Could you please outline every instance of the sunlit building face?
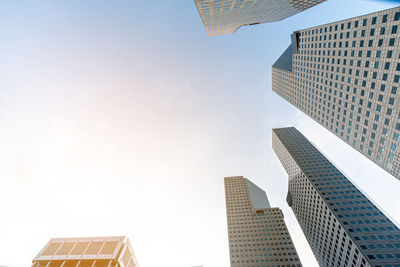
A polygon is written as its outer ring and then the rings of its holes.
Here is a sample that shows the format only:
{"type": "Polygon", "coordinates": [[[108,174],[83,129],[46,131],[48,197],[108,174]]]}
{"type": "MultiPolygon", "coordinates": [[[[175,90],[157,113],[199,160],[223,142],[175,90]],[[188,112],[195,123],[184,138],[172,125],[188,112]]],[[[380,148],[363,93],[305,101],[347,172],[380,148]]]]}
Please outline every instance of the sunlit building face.
{"type": "Polygon", "coordinates": [[[316,5],[327,0],[263,0],[259,1],[247,0],[195,0],[195,2],[206,30],[209,36],[233,33],[242,26],[247,26],[270,22],[279,21],[292,16],[316,5]]]}
{"type": "Polygon", "coordinates": [[[90,237],[88,238],[55,238],[51,239],[34,259],[32,267],[53,266],[65,266],[76,267],[80,266],[115,267],[139,267],[131,245],[127,237],[90,237]]]}

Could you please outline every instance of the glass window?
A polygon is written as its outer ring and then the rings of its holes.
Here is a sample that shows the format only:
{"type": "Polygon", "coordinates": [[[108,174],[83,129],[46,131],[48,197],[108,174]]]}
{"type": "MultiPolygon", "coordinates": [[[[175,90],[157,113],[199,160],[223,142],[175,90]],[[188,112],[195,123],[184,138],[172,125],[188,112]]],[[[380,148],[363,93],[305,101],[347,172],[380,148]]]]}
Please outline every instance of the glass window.
{"type": "Polygon", "coordinates": [[[370,31],[370,36],[374,36],[375,32],[375,30],[373,27],[370,31]]]}
{"type": "Polygon", "coordinates": [[[394,21],[398,21],[400,18],[400,12],[396,12],[394,17],[394,21]]]}
{"type": "Polygon", "coordinates": [[[391,144],[391,149],[395,151],[396,151],[397,145],[394,143],[391,144]]]}

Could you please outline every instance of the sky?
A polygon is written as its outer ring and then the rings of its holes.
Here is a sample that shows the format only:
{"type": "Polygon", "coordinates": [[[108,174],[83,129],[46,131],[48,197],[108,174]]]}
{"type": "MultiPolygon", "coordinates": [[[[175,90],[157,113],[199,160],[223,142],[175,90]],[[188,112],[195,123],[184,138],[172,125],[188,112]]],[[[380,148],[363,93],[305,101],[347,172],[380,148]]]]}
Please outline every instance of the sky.
{"type": "Polygon", "coordinates": [[[125,235],[129,237],[141,266],[187,267],[197,265],[208,267],[229,267],[229,257],[223,177],[243,175],[265,190],[272,206],[281,208],[303,265],[309,267],[318,266],[292,211],[286,203],[287,175],[271,147],[271,130],[278,127],[295,126],[330,159],[387,214],[396,222],[400,223],[400,203],[398,197],[400,182],[271,91],[271,66],[290,43],[290,35],[293,31],[394,7],[394,1],[330,0],[283,21],[241,28],[234,34],[208,38],[194,3],[190,0],[144,1],[66,0],[0,1],[0,266],[27,266],[51,237],[71,237],[125,235]]]}

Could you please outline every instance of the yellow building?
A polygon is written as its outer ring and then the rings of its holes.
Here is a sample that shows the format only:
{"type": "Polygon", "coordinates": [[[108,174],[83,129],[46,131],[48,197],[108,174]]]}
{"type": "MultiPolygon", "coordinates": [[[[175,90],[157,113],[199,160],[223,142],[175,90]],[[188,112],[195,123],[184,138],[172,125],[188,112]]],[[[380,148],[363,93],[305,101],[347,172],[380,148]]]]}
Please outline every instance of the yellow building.
{"type": "Polygon", "coordinates": [[[95,267],[137,267],[139,266],[128,238],[123,236],[117,236],[113,237],[96,237],[74,238],[55,238],[51,239],[33,260],[33,264],[32,267],[39,267],[43,266],[50,267],[95,267]]]}

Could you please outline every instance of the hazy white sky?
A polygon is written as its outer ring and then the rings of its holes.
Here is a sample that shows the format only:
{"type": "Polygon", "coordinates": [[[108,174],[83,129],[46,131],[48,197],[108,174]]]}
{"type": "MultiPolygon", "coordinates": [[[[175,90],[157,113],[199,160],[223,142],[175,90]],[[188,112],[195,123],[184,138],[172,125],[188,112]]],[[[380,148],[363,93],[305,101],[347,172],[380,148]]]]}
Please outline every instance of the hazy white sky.
{"type": "Polygon", "coordinates": [[[318,266],[291,210],[286,204],[287,176],[271,148],[271,128],[295,125],[381,207],[396,221],[400,223],[399,181],[359,154],[271,91],[270,67],[290,42],[290,34],[295,30],[393,7],[393,3],[352,0],[331,0],[282,22],[243,28],[233,35],[207,37],[193,0],[162,1],[95,0],[81,1],[10,1],[0,2],[0,159],[0,266],[29,266],[30,262],[51,237],[122,235],[129,236],[141,266],[183,267],[202,264],[206,267],[229,267],[229,258],[223,180],[224,176],[243,175],[265,190],[272,205],[281,207],[304,267],[318,266]]]}

